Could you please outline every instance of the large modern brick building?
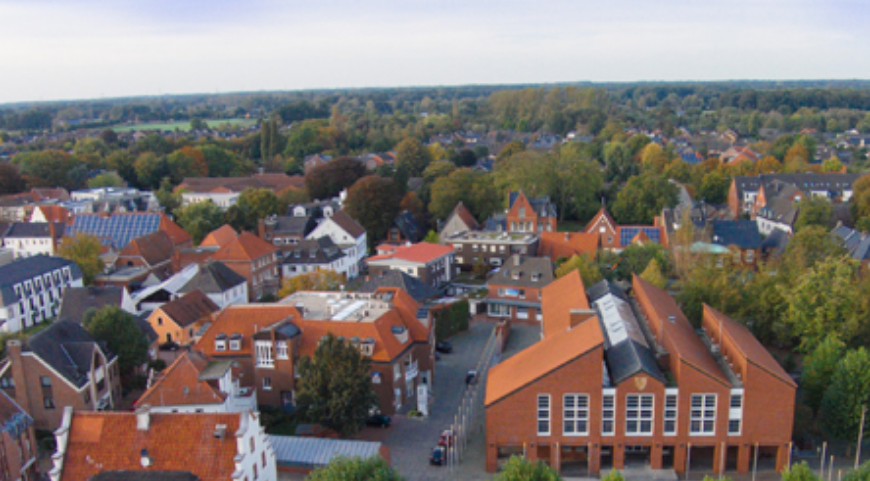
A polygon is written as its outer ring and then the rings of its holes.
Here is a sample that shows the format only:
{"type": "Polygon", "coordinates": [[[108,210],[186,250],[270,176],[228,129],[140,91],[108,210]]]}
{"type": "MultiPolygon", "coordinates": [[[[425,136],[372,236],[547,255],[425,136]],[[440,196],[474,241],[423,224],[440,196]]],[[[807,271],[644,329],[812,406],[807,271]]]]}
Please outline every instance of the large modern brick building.
{"type": "Polygon", "coordinates": [[[686,469],[747,472],[756,453],[781,469],[786,464],[792,431],[796,384],[744,326],[706,306],[704,310],[703,328],[696,332],[668,293],[634,277],[631,296],[605,281],[585,290],[577,272],[554,282],[543,291],[544,339],[489,370],[486,395],[487,471],[494,472],[509,455],[522,455],[580,475],[593,475],[604,469],[623,469],[634,464],[684,473],[686,469]]]}

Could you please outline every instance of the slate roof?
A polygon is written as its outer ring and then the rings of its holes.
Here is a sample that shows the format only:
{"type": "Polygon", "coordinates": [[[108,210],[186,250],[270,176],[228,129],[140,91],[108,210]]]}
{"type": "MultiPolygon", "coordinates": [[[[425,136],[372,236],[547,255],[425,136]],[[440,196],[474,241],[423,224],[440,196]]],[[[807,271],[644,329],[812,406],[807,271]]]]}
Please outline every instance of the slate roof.
{"type": "Polygon", "coordinates": [[[272,229],[273,234],[306,236],[317,226],[313,216],[309,215],[304,217],[290,216],[276,216],[266,220],[266,222],[273,221],[276,222],[272,229]]]}
{"type": "Polygon", "coordinates": [[[32,352],[64,377],[71,383],[80,388],[87,384],[91,365],[92,355],[94,348],[100,348],[111,362],[115,355],[99,344],[80,324],[67,321],[58,321],[32,336],[25,341],[26,349],[32,352]]]}
{"type": "Polygon", "coordinates": [[[245,278],[228,267],[220,261],[210,261],[206,263],[198,265],[198,272],[185,284],[177,292],[184,294],[195,290],[199,290],[207,294],[219,294],[247,282],[245,278]]]}
{"type": "Polygon", "coordinates": [[[120,306],[122,301],[125,288],[120,286],[108,285],[99,287],[95,286],[77,287],[69,287],[65,289],[62,296],[61,307],[58,317],[59,320],[66,320],[81,323],[86,312],[91,309],[99,309],[107,305],[120,306]]]}
{"type": "Polygon", "coordinates": [[[404,238],[405,239],[411,242],[418,242],[422,237],[421,229],[419,225],[411,212],[405,210],[394,219],[394,223],[401,233],[404,238]]]}
{"type": "MultiPolygon", "coordinates": [[[[15,222],[10,225],[4,236],[6,238],[50,238],[50,223],[45,223],[15,222]]],[[[55,240],[63,237],[66,228],[66,224],[62,222],[54,222],[55,235],[55,240]]]]}
{"type": "Polygon", "coordinates": [[[349,234],[355,239],[366,233],[365,229],[345,212],[342,210],[338,210],[330,219],[349,234]]]}
{"type": "Polygon", "coordinates": [[[515,266],[515,260],[521,256],[513,255],[503,263],[503,265],[489,280],[489,285],[506,286],[531,287],[537,287],[541,288],[551,283],[554,279],[554,265],[552,261],[549,257],[528,257],[522,260],[519,266],[515,266]],[[533,273],[539,275],[538,280],[532,280],[533,273]],[[514,275],[519,273],[519,278],[514,280],[514,275]]]}
{"type": "Polygon", "coordinates": [[[839,225],[832,230],[832,235],[842,240],[844,246],[847,250],[852,258],[856,260],[862,261],[870,259],[870,235],[842,225],[839,225]]]}
{"type": "Polygon", "coordinates": [[[758,230],[758,226],[756,222],[748,220],[737,220],[733,221],[719,220],[710,221],[711,229],[711,238],[713,243],[727,247],[733,245],[741,249],[756,249],[760,248],[763,240],[758,230]]]}
{"type": "Polygon", "coordinates": [[[269,440],[275,452],[278,465],[305,468],[315,468],[324,466],[337,457],[358,457],[364,459],[380,455],[381,442],[346,440],[293,436],[280,436],[270,435],[269,440]]]}
{"type": "MultiPolygon", "coordinates": [[[[800,192],[796,186],[792,184],[780,184],[776,190],[772,189],[766,202],[766,205],[758,209],[757,216],[775,222],[784,224],[792,227],[799,213],[793,199],[800,192]]],[[[765,191],[767,195],[767,189],[765,191]]]]}
{"type": "Polygon", "coordinates": [[[824,190],[836,193],[851,189],[854,182],[862,175],[860,174],[820,173],[799,173],[795,174],[763,174],[756,176],[734,176],[733,181],[738,197],[742,201],[744,191],[757,192],[761,186],[777,181],[795,185],[799,190],[806,192],[824,190]]]}
{"type": "Polygon", "coordinates": [[[11,262],[0,267],[0,299],[2,299],[4,305],[18,301],[18,297],[13,288],[14,285],[21,282],[49,272],[69,266],[73,280],[81,279],[82,275],[78,266],[72,261],[58,257],[51,257],[43,255],[36,255],[11,262]]]}
{"type": "MultiPolygon", "coordinates": [[[[557,217],[557,213],[555,204],[551,202],[549,196],[544,196],[540,197],[526,197],[533,210],[534,210],[538,217],[557,217]]],[[[522,192],[523,191],[509,192],[509,206],[511,207],[522,192]]]]}
{"type": "Polygon", "coordinates": [[[484,225],[483,230],[488,231],[507,231],[507,219],[505,213],[498,213],[492,215],[485,221],[484,225]]]}
{"type": "Polygon", "coordinates": [[[294,265],[301,264],[305,265],[316,264],[328,264],[336,260],[345,256],[341,249],[327,236],[314,239],[306,239],[301,241],[286,252],[283,258],[283,263],[294,265]]]}
{"type": "Polygon", "coordinates": [[[783,254],[790,240],[789,234],[785,231],[778,228],[774,228],[763,241],[761,245],[762,253],[765,256],[772,256],[777,257],[783,254]]]}
{"type": "Polygon", "coordinates": [[[373,275],[366,277],[365,281],[357,290],[361,292],[371,293],[382,287],[393,287],[402,289],[418,302],[439,296],[441,292],[416,278],[398,270],[389,270],[378,276],[373,275]]]}

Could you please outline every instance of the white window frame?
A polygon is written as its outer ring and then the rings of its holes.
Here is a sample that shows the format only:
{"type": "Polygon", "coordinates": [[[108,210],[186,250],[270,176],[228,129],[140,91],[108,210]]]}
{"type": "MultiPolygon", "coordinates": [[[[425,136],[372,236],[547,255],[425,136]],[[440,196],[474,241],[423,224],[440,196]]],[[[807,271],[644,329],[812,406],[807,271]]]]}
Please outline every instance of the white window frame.
{"type": "Polygon", "coordinates": [[[677,434],[678,426],[678,418],[679,396],[678,388],[667,388],[665,392],[665,397],[663,417],[663,434],[666,436],[673,436],[677,434]],[[673,424],[669,430],[668,426],[669,421],[673,424]]]}
{"type": "Polygon", "coordinates": [[[551,415],[552,411],[551,398],[550,394],[539,394],[537,397],[536,412],[536,423],[537,421],[536,430],[538,436],[549,436],[552,430],[551,415]],[[546,423],[546,431],[541,429],[542,423],[546,423]]]}
{"type": "Polygon", "coordinates": [[[731,436],[740,436],[742,433],[742,428],[743,412],[745,404],[745,396],[744,389],[738,388],[731,390],[729,402],[729,412],[728,435],[731,436]],[[732,431],[731,424],[736,421],[738,429],[736,431],[732,431]],[[739,399],[739,403],[735,407],[735,399],[739,399]]]}
{"type": "Polygon", "coordinates": [[[278,341],[276,345],[276,355],[277,359],[285,360],[289,359],[289,349],[287,341],[278,341]]]}
{"type": "Polygon", "coordinates": [[[655,396],[652,394],[627,394],[625,397],[625,436],[651,436],[654,431],[654,424],[655,418],[654,414],[655,406],[655,396]],[[633,431],[629,429],[629,423],[636,423],[636,430],[633,431]],[[649,422],[649,430],[643,430],[642,428],[644,422],[649,422]],[[633,401],[636,401],[636,406],[632,407],[633,401]],[[644,405],[646,401],[650,402],[648,406],[644,405]]]}
{"type": "Polygon", "coordinates": [[[271,341],[255,341],[255,349],[256,367],[261,368],[274,368],[274,359],[272,355],[272,345],[271,341]]]}
{"type": "Polygon", "coordinates": [[[563,436],[587,436],[589,433],[589,396],[586,394],[580,394],[573,393],[563,395],[563,436]]]}
{"type": "Polygon", "coordinates": [[[602,419],[601,432],[602,436],[611,436],[615,435],[616,415],[616,389],[604,389],[602,393],[602,419]],[[606,429],[608,422],[610,426],[609,430],[606,429]]]}
{"type": "Polygon", "coordinates": [[[717,394],[713,393],[700,393],[696,394],[692,394],[690,409],[690,436],[715,436],[716,424],[717,394]],[[707,425],[711,426],[710,430],[705,429],[707,425]]]}

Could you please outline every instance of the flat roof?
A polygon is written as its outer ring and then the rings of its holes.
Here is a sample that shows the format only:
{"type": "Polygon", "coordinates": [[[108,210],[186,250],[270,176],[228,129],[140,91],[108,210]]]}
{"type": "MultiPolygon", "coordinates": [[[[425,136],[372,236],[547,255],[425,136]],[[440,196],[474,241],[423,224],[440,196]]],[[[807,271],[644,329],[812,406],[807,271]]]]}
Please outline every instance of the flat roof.
{"type": "Polygon", "coordinates": [[[347,292],[322,292],[304,291],[295,293],[281,300],[280,303],[296,307],[306,320],[322,320],[352,322],[373,322],[393,308],[392,300],[373,293],[347,292]]]}

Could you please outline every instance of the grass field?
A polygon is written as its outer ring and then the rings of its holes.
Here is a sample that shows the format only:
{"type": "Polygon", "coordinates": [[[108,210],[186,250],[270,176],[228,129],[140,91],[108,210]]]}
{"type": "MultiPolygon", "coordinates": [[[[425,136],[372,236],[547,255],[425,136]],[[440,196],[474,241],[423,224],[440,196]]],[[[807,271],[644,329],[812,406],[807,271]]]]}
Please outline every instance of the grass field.
{"type": "MultiPolygon", "coordinates": [[[[179,122],[153,123],[144,123],[129,125],[122,125],[110,127],[117,133],[141,130],[150,130],[173,131],[177,130],[186,131],[190,130],[190,121],[177,121],[179,122]]],[[[210,128],[216,128],[223,124],[230,124],[234,126],[248,127],[256,124],[257,119],[228,119],[206,120],[210,128]]]]}

